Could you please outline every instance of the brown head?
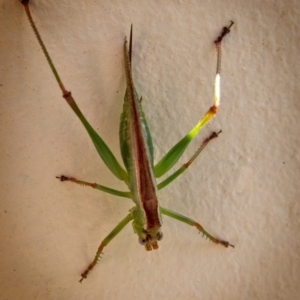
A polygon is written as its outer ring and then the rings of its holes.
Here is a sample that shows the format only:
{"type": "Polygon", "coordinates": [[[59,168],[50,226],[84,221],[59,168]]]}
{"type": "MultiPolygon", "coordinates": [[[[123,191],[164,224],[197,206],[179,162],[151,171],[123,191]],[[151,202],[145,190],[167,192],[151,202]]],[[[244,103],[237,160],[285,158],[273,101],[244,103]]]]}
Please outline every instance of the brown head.
{"type": "Polygon", "coordinates": [[[158,244],[157,242],[162,240],[163,236],[162,232],[161,232],[160,228],[156,228],[158,229],[144,230],[141,236],[139,236],[139,240],[138,238],[140,244],[145,246],[145,248],[147,251],[151,251],[153,248],[153,250],[158,249],[158,244]]]}

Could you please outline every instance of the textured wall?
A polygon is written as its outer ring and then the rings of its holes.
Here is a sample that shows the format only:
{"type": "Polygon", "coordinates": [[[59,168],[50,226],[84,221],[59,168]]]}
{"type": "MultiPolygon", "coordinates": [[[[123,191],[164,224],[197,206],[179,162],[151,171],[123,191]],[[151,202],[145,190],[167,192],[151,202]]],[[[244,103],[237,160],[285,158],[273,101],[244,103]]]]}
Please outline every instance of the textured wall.
{"type": "Polygon", "coordinates": [[[1,299],[228,299],[232,300],[251,299],[296,299],[300,292],[299,189],[300,154],[299,119],[299,23],[300,1],[94,1],[32,1],[32,14],[65,84],[72,92],[84,114],[119,158],[118,125],[125,86],[122,48],[124,36],[129,34],[130,23],[134,24],[133,70],[136,87],[143,99],[144,107],[155,144],[156,161],[196,123],[212,102],[213,83],[216,57],[213,42],[222,27],[232,19],[236,22],[223,46],[222,100],[219,114],[190,146],[180,162],[184,163],[211,131],[222,129],[223,133],[201,155],[192,167],[172,184],[159,193],[162,205],[196,219],[212,233],[235,244],[236,248],[226,249],[204,240],[195,229],[164,217],[164,238],[158,251],[146,252],[137,242],[130,225],[106,248],[104,257],[87,279],[81,285],[77,282],[81,273],[93,257],[102,238],[125,216],[132,205],[130,201],[69,183],[60,183],[54,176],[65,174],[120,189],[126,188],[106,168],[99,158],[89,138],[74,114],[64,101],[26,18],[23,8],[17,1],[2,0],[0,7],[1,20],[0,67],[0,131],[1,187],[0,228],[1,243],[0,252],[1,271],[0,280],[1,299]]]}

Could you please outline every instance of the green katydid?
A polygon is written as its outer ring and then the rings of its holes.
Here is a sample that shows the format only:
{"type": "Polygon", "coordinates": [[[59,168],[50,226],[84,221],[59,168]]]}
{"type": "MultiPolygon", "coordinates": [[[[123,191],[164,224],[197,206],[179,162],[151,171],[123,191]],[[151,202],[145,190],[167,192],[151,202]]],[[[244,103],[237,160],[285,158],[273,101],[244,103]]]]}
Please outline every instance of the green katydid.
{"type": "Polygon", "coordinates": [[[189,161],[157,185],[156,180],[170,170],[183,154],[188,145],[195,137],[201,129],[217,112],[220,99],[221,41],[230,32],[230,28],[235,23],[231,21],[229,26],[223,28],[221,34],[214,42],[217,50],[217,66],[215,82],[214,102],[201,120],[154,166],[153,146],[150,131],[146,121],[141,102],[133,84],[131,59],[132,47],[132,27],[130,34],[130,42],[128,51],[126,37],[124,43],[124,49],[125,71],[127,86],[124,99],[123,111],[121,115],[119,136],[121,153],[125,168],[125,170],[119,163],[109,148],[88,122],[78,107],[70,91],[66,90],[49,55],[38,31],[33,21],[29,8],[29,0],[21,0],[31,25],[44,54],[56,79],[65,99],[80,120],[87,131],[97,151],[105,164],[114,175],[128,186],[129,191],[121,191],[97,184],[87,182],[63,175],[58,177],[62,181],[70,181],[78,184],[95,188],[107,193],[131,199],[135,205],[128,214],[102,241],[92,262],[81,275],[80,283],[94,267],[100,258],[103,250],[116,235],[132,220],[134,233],[138,234],[138,239],[147,251],[158,248],[158,243],[163,237],[161,230],[162,224],[162,214],[197,228],[204,236],[215,243],[228,247],[233,245],[226,241],[217,238],[208,233],[200,224],[193,220],[168,209],[161,207],[157,198],[157,191],[165,187],[185,171],[211,140],[218,136],[221,131],[217,133],[213,132],[202,144],[189,161]]]}

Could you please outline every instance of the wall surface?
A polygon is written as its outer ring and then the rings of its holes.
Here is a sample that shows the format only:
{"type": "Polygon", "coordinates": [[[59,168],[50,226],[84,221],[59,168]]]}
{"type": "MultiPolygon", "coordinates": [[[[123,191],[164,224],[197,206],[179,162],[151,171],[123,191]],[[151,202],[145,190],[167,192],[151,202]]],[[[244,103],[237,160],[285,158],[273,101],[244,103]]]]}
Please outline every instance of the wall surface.
{"type": "Polygon", "coordinates": [[[216,55],[213,43],[223,26],[235,21],[231,34],[223,41],[222,98],[219,113],[190,146],[178,164],[185,163],[209,133],[222,128],[223,133],[209,145],[187,172],[159,193],[161,205],[198,220],[210,233],[234,243],[235,249],[226,249],[203,239],[196,229],[165,217],[163,227],[164,238],[158,251],[147,252],[139,244],[130,224],[108,246],[102,259],[84,282],[79,284],[80,274],[92,259],[101,241],[128,212],[132,205],[131,201],[70,183],[61,183],[54,177],[62,174],[124,190],[126,186],[114,177],[101,161],[84,129],[64,100],[31,29],[20,1],[2,0],[0,4],[0,137],[0,188],[1,192],[0,215],[0,260],[1,268],[0,283],[1,299],[52,299],[166,299],[294,300],[299,296],[300,265],[299,212],[300,139],[299,130],[300,110],[299,93],[300,1],[283,1],[179,1],[86,1],[31,1],[32,15],[66,87],[70,89],[82,111],[119,159],[118,127],[125,87],[124,67],[122,47],[125,35],[129,36],[130,24],[134,25],[133,74],[136,88],[143,99],[143,105],[154,140],[156,162],[193,127],[212,103],[216,55]]]}

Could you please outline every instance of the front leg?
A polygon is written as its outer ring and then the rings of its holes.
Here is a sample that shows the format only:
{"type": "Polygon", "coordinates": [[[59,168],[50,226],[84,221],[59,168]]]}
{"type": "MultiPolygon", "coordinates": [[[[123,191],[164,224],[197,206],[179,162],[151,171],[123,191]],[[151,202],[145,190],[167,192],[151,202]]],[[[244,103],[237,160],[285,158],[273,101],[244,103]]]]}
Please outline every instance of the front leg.
{"type": "Polygon", "coordinates": [[[228,246],[233,247],[235,246],[231,244],[227,241],[222,240],[217,238],[213,236],[204,229],[200,224],[193,220],[187,217],[170,210],[161,207],[161,213],[165,215],[192,226],[196,227],[203,235],[211,241],[217,244],[220,244],[226,247],[227,248],[228,246]]]}
{"type": "Polygon", "coordinates": [[[93,269],[101,257],[102,252],[105,246],[107,246],[112,239],[132,220],[133,220],[133,216],[132,213],[129,213],[113,230],[109,233],[101,243],[100,246],[99,246],[95,256],[94,259],[87,268],[81,275],[82,278],[78,281],[81,282],[83,281],[83,279],[87,278],[88,273],[93,269]]]}

